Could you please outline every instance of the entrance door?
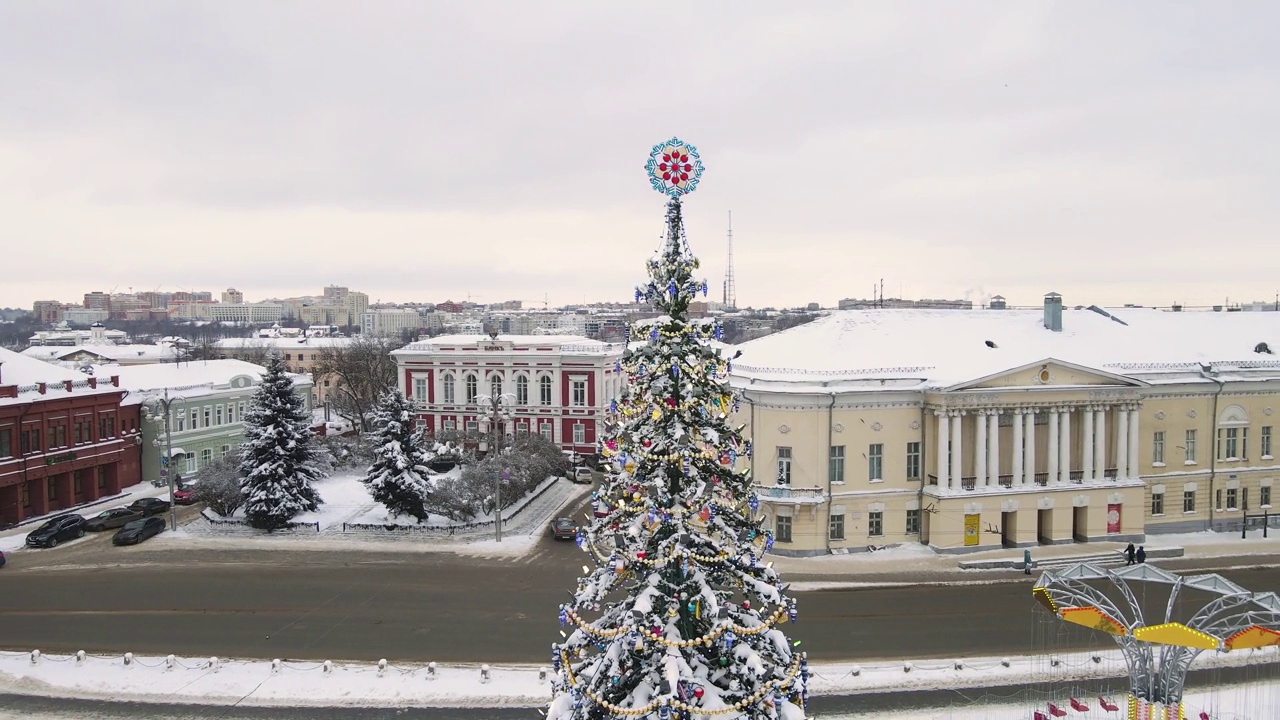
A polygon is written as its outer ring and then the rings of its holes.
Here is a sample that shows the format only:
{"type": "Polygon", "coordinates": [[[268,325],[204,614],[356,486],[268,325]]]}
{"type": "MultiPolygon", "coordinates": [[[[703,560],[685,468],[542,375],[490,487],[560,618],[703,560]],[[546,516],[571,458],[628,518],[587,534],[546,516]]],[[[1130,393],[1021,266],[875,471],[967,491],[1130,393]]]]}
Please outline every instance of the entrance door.
{"type": "Polygon", "coordinates": [[[1047,545],[1053,544],[1052,509],[1039,509],[1037,515],[1037,538],[1039,543],[1047,545]]]}
{"type": "Polygon", "coordinates": [[[1017,547],[1017,512],[1003,512],[1001,529],[1002,539],[1002,546],[1006,548],[1012,548],[1017,547]]]}
{"type": "Polygon", "coordinates": [[[1088,542],[1088,529],[1087,525],[1088,511],[1088,507],[1073,507],[1072,537],[1077,542],[1088,542]]]}

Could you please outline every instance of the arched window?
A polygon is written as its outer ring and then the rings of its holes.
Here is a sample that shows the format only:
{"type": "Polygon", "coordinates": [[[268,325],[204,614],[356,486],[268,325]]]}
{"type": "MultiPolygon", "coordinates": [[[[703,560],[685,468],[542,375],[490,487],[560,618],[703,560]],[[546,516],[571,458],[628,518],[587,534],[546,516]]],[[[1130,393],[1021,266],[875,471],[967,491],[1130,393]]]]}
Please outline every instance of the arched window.
{"type": "Polygon", "coordinates": [[[455,403],[455,383],[454,378],[450,373],[443,376],[443,401],[446,403],[455,403]]]}
{"type": "Polygon", "coordinates": [[[465,375],[465,402],[468,404],[475,404],[478,393],[478,384],[477,377],[472,374],[465,375]]]}
{"type": "Polygon", "coordinates": [[[544,376],[540,378],[540,405],[552,405],[552,379],[548,376],[544,376]]]}
{"type": "Polygon", "coordinates": [[[516,378],[516,401],[518,405],[528,405],[528,392],[529,394],[528,377],[521,375],[516,378]]]}
{"type": "Polygon", "coordinates": [[[502,394],[503,386],[503,380],[500,374],[494,373],[490,379],[490,394],[495,397],[502,394]]]}

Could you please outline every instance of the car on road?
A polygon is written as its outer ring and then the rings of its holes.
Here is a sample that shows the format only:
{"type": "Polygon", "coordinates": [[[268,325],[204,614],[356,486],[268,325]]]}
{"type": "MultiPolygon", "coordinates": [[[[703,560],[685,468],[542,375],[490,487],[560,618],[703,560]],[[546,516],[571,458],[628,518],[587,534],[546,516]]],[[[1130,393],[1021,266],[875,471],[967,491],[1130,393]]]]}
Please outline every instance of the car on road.
{"type": "Polygon", "coordinates": [[[571,472],[570,480],[575,483],[580,484],[591,484],[594,479],[593,471],[587,467],[574,467],[571,472]]]}
{"type": "Polygon", "coordinates": [[[552,521],[551,526],[551,530],[552,534],[555,539],[576,539],[577,529],[575,522],[571,518],[565,517],[560,517],[552,521]]]}
{"type": "Polygon", "coordinates": [[[27,535],[25,542],[27,547],[56,547],[60,542],[85,536],[85,518],[78,514],[64,514],[50,519],[27,535]]]}
{"type": "Polygon", "coordinates": [[[147,517],[165,512],[170,508],[170,503],[160,498],[149,497],[151,498],[141,498],[132,502],[126,508],[138,511],[143,517],[147,517]]]}
{"type": "Polygon", "coordinates": [[[116,532],[112,540],[113,545],[134,545],[165,531],[165,519],[158,517],[149,517],[130,522],[116,532]]]}
{"type": "Polygon", "coordinates": [[[173,496],[174,504],[182,506],[191,505],[197,503],[195,488],[196,481],[190,481],[183,486],[175,491],[173,496]]]}
{"type": "Polygon", "coordinates": [[[85,529],[92,532],[96,532],[119,528],[132,521],[144,517],[143,512],[127,507],[118,507],[106,510],[88,519],[85,525],[85,529]]]}

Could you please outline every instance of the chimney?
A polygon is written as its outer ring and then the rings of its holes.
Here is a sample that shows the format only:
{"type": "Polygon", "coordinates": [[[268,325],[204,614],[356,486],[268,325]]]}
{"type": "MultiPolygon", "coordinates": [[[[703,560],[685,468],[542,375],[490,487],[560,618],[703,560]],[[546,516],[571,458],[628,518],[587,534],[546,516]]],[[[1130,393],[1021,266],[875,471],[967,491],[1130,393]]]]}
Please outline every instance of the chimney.
{"type": "Polygon", "coordinates": [[[1044,327],[1055,332],[1062,332],[1062,296],[1055,292],[1051,292],[1044,296],[1044,327]]]}

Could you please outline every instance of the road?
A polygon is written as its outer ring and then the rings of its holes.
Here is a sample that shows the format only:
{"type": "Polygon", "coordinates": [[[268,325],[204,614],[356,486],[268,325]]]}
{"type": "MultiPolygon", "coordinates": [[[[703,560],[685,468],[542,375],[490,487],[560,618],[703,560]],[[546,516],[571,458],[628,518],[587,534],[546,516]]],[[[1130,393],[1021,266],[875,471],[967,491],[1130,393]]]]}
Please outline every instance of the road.
{"type": "MultiPolygon", "coordinates": [[[[0,647],[70,653],[78,650],[163,655],[353,660],[547,663],[550,643],[560,636],[556,610],[574,584],[585,558],[574,543],[543,538],[524,558],[470,557],[446,553],[219,550],[183,550],[153,542],[130,548],[113,548],[106,533],[51,550],[11,553],[9,566],[0,570],[0,647]]],[[[1037,633],[1028,577],[1013,572],[989,584],[921,587],[870,587],[799,593],[800,621],[784,628],[814,660],[995,656],[1028,652],[1037,633]]],[[[1280,569],[1265,567],[1223,573],[1246,586],[1260,590],[1280,588],[1280,569]]]]}

